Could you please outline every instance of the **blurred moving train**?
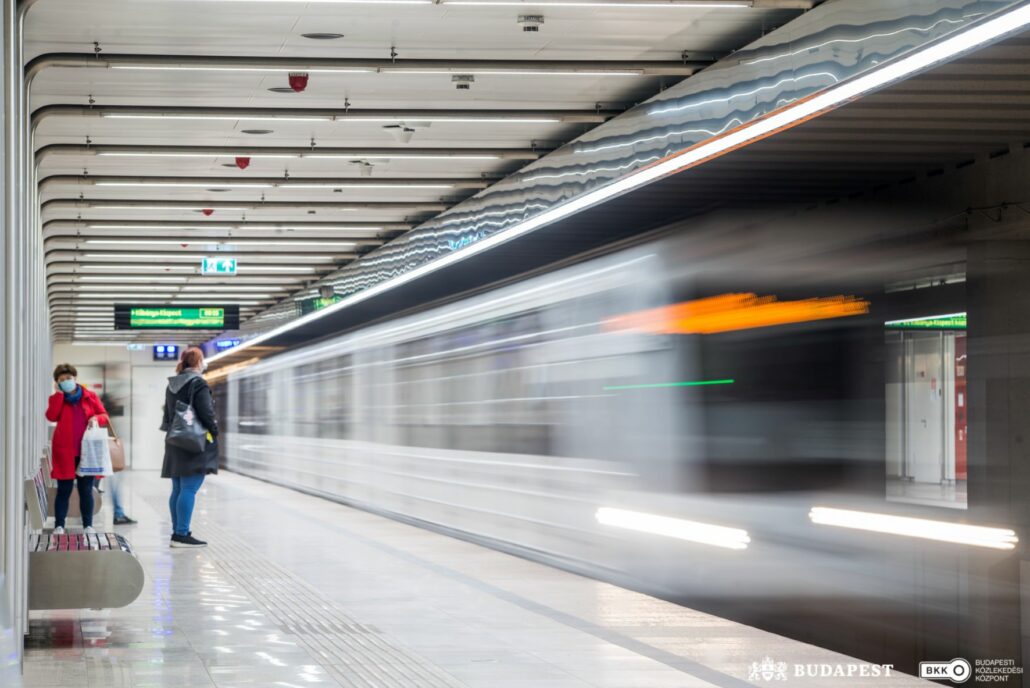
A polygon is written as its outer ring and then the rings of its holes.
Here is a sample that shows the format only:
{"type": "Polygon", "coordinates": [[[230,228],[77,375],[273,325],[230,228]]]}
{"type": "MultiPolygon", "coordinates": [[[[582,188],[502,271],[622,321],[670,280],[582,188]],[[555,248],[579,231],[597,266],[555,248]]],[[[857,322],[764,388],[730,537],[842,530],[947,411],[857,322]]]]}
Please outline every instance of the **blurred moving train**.
{"type": "Polygon", "coordinates": [[[219,394],[227,420],[224,462],[231,470],[417,523],[838,650],[912,671],[918,659],[953,657],[964,613],[955,591],[964,579],[963,556],[1008,558],[1014,537],[1004,529],[974,533],[983,548],[855,528],[848,520],[864,513],[957,522],[964,513],[964,458],[955,433],[965,434],[965,398],[956,396],[964,374],[965,247],[946,233],[898,236],[871,230],[795,231],[740,219],[733,230],[682,224],[518,281],[350,332],[268,359],[230,375],[219,394]]]}

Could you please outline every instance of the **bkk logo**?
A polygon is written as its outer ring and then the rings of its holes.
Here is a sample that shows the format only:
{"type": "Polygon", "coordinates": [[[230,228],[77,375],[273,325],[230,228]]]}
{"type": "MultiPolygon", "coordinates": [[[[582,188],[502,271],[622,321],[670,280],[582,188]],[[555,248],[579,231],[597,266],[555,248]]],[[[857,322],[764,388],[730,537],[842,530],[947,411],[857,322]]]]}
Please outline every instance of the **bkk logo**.
{"type": "Polygon", "coordinates": [[[987,683],[1006,684],[1015,677],[1014,683],[1019,682],[1023,672],[1023,668],[1017,665],[1014,659],[996,658],[986,658],[976,659],[974,663],[962,658],[956,658],[949,661],[925,661],[919,663],[919,677],[939,681],[949,681],[954,684],[963,684],[971,679],[978,684],[987,683]]]}
{"type": "Polygon", "coordinates": [[[841,678],[890,676],[894,665],[886,664],[848,663],[810,663],[789,665],[785,662],[777,662],[766,655],[761,661],[752,662],[748,677],[748,681],[787,681],[788,677],[803,678],[841,678]]]}

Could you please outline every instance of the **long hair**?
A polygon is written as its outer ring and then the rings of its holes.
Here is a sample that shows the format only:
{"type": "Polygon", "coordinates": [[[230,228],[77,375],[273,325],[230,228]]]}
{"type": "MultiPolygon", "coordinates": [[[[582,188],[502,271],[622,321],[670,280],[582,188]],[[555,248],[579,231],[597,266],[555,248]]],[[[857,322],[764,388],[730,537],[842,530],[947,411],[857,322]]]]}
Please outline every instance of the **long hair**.
{"type": "Polygon", "coordinates": [[[199,369],[203,360],[203,351],[197,347],[188,347],[182,354],[176,369],[176,372],[181,374],[184,370],[192,368],[199,369]]]}

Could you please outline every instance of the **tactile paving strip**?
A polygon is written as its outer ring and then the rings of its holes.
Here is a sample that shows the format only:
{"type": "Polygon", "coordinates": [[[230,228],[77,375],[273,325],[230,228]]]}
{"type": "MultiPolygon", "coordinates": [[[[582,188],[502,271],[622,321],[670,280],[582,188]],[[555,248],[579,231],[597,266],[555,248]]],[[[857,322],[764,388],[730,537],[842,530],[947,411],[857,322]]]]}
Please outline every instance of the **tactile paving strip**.
{"type": "Polygon", "coordinates": [[[211,538],[206,553],[211,560],[279,624],[284,632],[293,634],[334,680],[349,688],[462,688],[466,685],[435,665],[387,640],[376,627],[360,623],[330,602],[316,589],[244,544],[227,532],[206,522],[203,529],[211,538]]]}

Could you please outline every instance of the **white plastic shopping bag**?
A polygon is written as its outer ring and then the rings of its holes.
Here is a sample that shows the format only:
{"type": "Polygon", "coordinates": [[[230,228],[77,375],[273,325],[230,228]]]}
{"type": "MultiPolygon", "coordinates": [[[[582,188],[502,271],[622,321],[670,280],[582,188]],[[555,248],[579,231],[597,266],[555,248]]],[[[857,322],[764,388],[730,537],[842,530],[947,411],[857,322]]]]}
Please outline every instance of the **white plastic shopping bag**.
{"type": "Polygon", "coordinates": [[[104,477],[113,475],[113,471],[108,442],[108,434],[106,428],[95,426],[87,429],[84,434],[81,446],[80,462],[77,469],[77,475],[84,476],[104,477]]]}

